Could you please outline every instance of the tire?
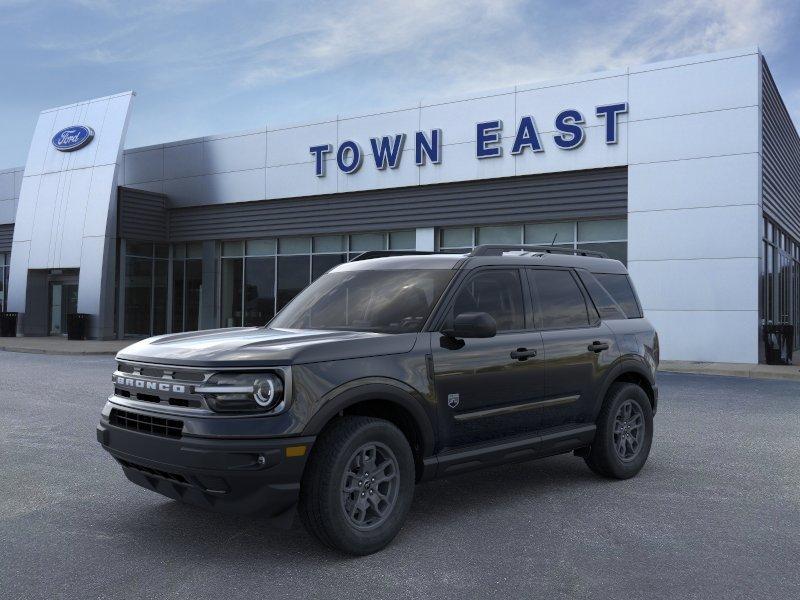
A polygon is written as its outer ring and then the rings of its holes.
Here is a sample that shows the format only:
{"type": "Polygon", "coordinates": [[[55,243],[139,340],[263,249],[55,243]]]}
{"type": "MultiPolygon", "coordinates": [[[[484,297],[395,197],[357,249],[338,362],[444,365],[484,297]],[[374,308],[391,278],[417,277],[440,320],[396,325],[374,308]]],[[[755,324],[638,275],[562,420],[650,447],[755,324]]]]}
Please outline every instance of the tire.
{"type": "Polygon", "coordinates": [[[584,460],[591,470],[601,476],[618,479],[627,479],[636,475],[645,464],[652,444],[653,428],[653,419],[651,403],[647,394],[641,387],[635,384],[622,382],[613,384],[609,390],[596,423],[597,427],[594,441],[584,460]],[[615,427],[620,431],[615,438],[615,427]]]}
{"type": "Polygon", "coordinates": [[[409,443],[401,431],[390,422],[376,418],[360,416],[346,416],[337,420],[322,432],[315,444],[302,478],[298,508],[301,519],[307,530],[327,546],[351,555],[367,555],[380,550],[390,543],[403,526],[411,504],[415,483],[415,463],[409,443]],[[371,466],[381,469],[366,476],[371,466]]]}

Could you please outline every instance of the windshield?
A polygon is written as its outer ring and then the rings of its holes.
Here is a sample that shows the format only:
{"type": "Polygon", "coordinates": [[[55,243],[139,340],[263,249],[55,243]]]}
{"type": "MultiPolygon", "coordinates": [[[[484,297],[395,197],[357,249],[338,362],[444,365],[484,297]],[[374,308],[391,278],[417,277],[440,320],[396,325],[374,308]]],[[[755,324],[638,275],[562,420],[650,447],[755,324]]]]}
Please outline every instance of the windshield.
{"type": "Polygon", "coordinates": [[[331,272],[320,277],[288,304],[269,324],[270,328],[368,331],[384,333],[404,333],[420,331],[436,302],[453,276],[453,270],[412,269],[406,270],[366,270],[331,272]]]}

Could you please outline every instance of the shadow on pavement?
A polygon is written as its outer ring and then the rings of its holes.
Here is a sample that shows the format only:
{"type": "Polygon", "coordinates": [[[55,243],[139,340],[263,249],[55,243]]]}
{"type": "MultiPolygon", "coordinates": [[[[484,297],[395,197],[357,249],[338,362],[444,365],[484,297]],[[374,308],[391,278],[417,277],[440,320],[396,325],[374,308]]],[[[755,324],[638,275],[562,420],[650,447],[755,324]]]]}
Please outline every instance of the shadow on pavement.
{"type": "MultiPolygon", "coordinates": [[[[351,560],[345,556],[324,548],[304,529],[297,516],[289,530],[276,528],[268,519],[251,516],[225,515],[166,499],[157,499],[158,504],[146,503],[116,515],[113,521],[113,535],[134,539],[148,547],[140,549],[145,553],[154,555],[175,552],[202,557],[223,556],[233,561],[249,561],[256,555],[266,560],[292,561],[299,558],[306,564],[316,561],[351,560]]],[[[413,504],[405,526],[395,541],[419,539],[418,534],[462,521],[466,528],[478,517],[485,523],[495,513],[503,513],[522,498],[535,501],[538,496],[551,494],[555,485],[562,491],[584,488],[589,480],[601,486],[613,483],[593,475],[579,458],[564,456],[532,462],[514,464],[482,470],[417,485],[413,504]]]]}

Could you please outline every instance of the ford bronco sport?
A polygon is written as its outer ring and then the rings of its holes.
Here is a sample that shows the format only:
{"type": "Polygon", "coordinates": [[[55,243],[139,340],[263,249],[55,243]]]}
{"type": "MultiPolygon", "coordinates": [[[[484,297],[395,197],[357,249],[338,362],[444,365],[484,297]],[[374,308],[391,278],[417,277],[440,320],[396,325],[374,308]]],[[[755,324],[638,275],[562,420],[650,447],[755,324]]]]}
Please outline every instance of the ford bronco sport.
{"type": "Polygon", "coordinates": [[[103,410],[96,437],[133,482],[177,500],[224,511],[256,513],[290,521],[296,506],[306,527],[325,544],[350,554],[367,554],[383,548],[398,533],[409,510],[415,483],[490,465],[574,452],[598,475],[624,480],[641,470],[650,450],[658,396],[655,377],[659,354],[657,333],[644,317],[624,265],[594,253],[532,246],[480,246],[467,255],[368,253],[329,271],[304,290],[266,326],[163,335],[135,343],[118,353],[113,392],[103,410]]]}

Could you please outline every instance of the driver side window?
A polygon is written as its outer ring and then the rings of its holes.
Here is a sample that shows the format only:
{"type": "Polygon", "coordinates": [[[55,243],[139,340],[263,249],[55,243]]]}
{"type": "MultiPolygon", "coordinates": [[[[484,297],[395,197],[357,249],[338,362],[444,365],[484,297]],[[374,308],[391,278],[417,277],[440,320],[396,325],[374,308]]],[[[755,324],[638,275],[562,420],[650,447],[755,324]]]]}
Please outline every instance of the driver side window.
{"type": "Polygon", "coordinates": [[[515,269],[493,269],[479,272],[464,283],[459,290],[452,308],[449,313],[446,322],[448,326],[452,326],[455,316],[468,312],[486,312],[495,319],[498,332],[520,330],[525,329],[524,306],[522,289],[519,271],[515,269]]]}

